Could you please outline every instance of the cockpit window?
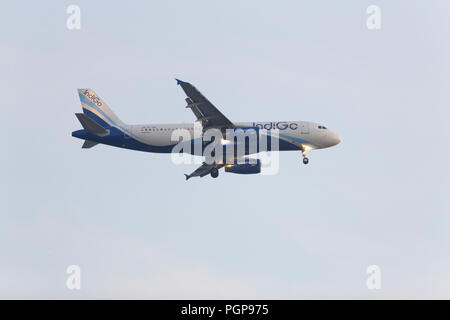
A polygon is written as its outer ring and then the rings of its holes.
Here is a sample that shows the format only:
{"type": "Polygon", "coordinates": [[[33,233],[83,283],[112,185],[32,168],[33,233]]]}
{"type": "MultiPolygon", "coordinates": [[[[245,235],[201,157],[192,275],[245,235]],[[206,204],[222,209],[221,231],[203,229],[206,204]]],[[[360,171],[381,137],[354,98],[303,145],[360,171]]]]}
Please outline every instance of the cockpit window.
{"type": "Polygon", "coordinates": [[[319,125],[318,128],[321,129],[327,129],[325,126],[319,125]]]}

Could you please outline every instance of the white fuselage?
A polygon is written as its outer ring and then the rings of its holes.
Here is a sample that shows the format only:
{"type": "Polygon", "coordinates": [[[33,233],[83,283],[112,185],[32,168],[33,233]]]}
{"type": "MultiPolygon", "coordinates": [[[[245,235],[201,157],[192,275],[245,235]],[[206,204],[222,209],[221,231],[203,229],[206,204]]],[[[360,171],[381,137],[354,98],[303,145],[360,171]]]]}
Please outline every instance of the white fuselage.
{"type": "MultiPolygon", "coordinates": [[[[264,130],[269,134],[277,133],[280,141],[280,151],[287,150],[300,150],[305,148],[308,150],[326,148],[335,145],[340,142],[339,136],[317,123],[302,121],[275,121],[271,122],[247,122],[235,123],[236,127],[240,127],[244,128],[255,127],[264,130]]],[[[192,139],[201,138],[202,131],[201,126],[196,124],[176,123],[172,124],[158,124],[128,125],[127,129],[133,133],[134,137],[144,144],[157,147],[172,146],[178,142],[179,133],[184,131],[185,133],[189,134],[192,139]]]]}

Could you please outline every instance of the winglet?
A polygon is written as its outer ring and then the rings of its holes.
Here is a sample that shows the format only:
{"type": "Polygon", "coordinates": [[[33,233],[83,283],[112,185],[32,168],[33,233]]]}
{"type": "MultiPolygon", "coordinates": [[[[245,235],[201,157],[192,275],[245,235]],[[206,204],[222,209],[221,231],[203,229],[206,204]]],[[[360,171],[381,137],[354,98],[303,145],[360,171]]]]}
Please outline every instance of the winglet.
{"type": "Polygon", "coordinates": [[[190,175],[186,174],[184,174],[186,178],[187,181],[190,177],[190,175]]]}
{"type": "Polygon", "coordinates": [[[177,81],[177,85],[182,85],[180,84],[184,82],[176,78],[174,79],[177,81]]]}

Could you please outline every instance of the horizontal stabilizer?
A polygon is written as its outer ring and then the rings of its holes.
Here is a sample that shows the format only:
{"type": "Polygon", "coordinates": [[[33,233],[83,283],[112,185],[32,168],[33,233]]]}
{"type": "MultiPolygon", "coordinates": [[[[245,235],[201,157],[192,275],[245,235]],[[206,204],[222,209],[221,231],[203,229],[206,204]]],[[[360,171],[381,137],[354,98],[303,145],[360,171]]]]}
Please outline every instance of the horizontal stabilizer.
{"type": "Polygon", "coordinates": [[[99,143],[94,141],[89,140],[85,140],[84,145],[83,143],[82,148],[91,148],[97,145],[99,143]]]}
{"type": "Polygon", "coordinates": [[[101,137],[105,136],[109,134],[109,130],[105,129],[105,128],[83,113],[77,113],[75,114],[83,127],[87,132],[101,137]]]}

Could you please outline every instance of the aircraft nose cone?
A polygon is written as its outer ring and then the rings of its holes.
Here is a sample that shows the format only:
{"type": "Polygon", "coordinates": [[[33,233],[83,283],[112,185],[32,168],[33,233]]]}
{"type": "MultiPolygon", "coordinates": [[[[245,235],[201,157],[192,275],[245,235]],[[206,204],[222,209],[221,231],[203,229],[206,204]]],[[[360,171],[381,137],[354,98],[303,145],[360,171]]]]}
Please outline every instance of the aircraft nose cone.
{"type": "Polygon", "coordinates": [[[329,138],[329,145],[330,143],[329,147],[334,146],[338,144],[342,141],[340,137],[339,136],[339,135],[333,133],[329,138]]]}

